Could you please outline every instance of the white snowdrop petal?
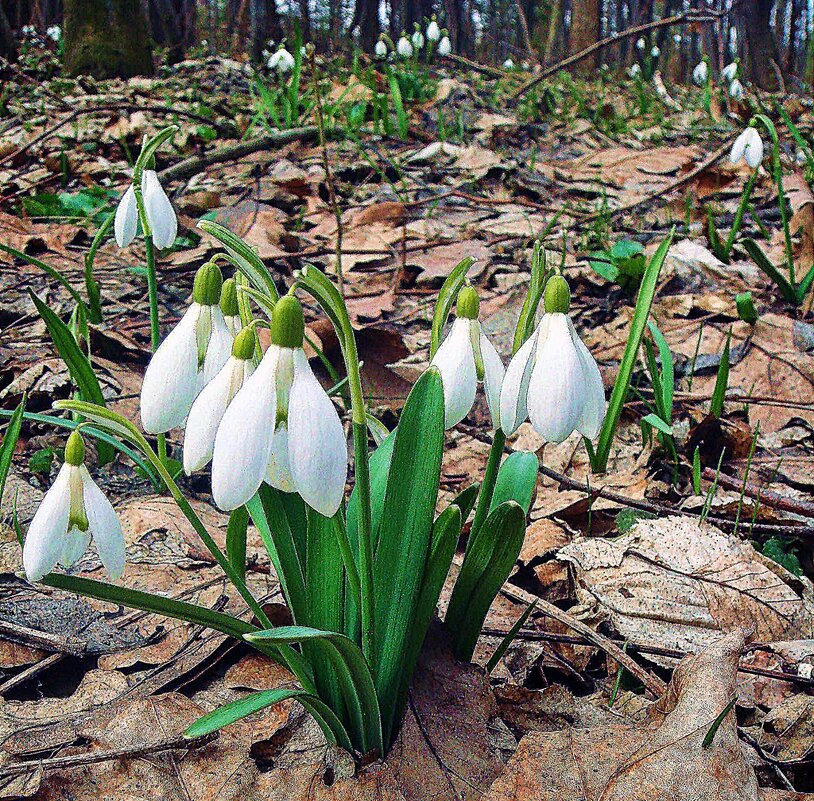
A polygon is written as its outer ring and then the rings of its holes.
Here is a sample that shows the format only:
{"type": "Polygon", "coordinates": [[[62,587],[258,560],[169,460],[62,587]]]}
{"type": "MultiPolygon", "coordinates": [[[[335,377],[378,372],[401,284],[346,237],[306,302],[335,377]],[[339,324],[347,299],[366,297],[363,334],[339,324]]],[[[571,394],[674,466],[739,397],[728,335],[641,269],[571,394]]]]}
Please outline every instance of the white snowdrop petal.
{"type": "Polygon", "coordinates": [[[601,429],[605,414],[606,407],[604,387],[601,374],[594,358],[575,330],[569,317],[568,321],[569,331],[582,364],[584,378],[586,382],[584,403],[581,417],[577,425],[577,430],[589,439],[595,439],[601,429]]]}
{"type": "Polygon", "coordinates": [[[531,423],[539,435],[547,441],[557,443],[563,441],[573,432],[581,418],[584,399],[585,383],[582,363],[570,335],[567,324],[567,315],[559,313],[547,315],[550,319],[547,336],[538,345],[534,366],[528,388],[528,410],[531,423]]]}
{"type": "Polygon", "coordinates": [[[440,55],[445,56],[449,55],[451,52],[451,43],[448,37],[444,36],[441,40],[438,47],[438,51],[440,55]]]}
{"type": "Polygon", "coordinates": [[[28,581],[38,581],[53,570],[62,554],[69,520],[70,496],[70,471],[75,468],[67,464],[63,464],[52,486],[45,495],[30,524],[23,546],[23,564],[28,581]]]}
{"type": "Polygon", "coordinates": [[[83,532],[74,526],[64,535],[62,551],[58,561],[65,569],[69,568],[84,555],[90,543],[90,531],[83,532]]]}
{"type": "Polygon", "coordinates": [[[528,416],[527,405],[527,395],[529,382],[533,366],[533,358],[542,325],[542,320],[541,324],[511,359],[504,375],[500,395],[500,424],[507,435],[512,435],[528,416]]]}
{"type": "Polygon", "coordinates": [[[743,157],[747,142],[747,131],[744,131],[738,136],[733,144],[730,154],[730,162],[734,164],[740,161],[743,157]]]}
{"type": "Polygon", "coordinates": [[[253,375],[246,380],[224,414],[216,435],[212,463],[212,491],[215,502],[221,509],[232,510],[246,503],[255,493],[262,483],[266,472],[275,424],[277,408],[276,397],[276,373],[281,348],[271,345],[253,375]]]}
{"type": "Polygon", "coordinates": [[[314,375],[303,350],[297,348],[294,353],[294,375],[289,402],[288,425],[288,451],[290,468],[297,491],[306,503],[323,515],[329,517],[336,513],[343,499],[347,472],[348,459],[346,438],[336,408],[314,375]]]}
{"type": "Polygon", "coordinates": [[[449,334],[439,347],[430,365],[439,369],[441,375],[444,394],[445,412],[445,428],[449,428],[461,421],[472,408],[477,390],[477,378],[474,355],[472,351],[470,332],[471,320],[459,317],[455,319],[449,334]]]}
{"type": "Polygon", "coordinates": [[[211,332],[199,381],[199,385],[201,389],[214,378],[230,358],[234,339],[232,332],[230,331],[220,308],[216,306],[204,307],[204,312],[208,311],[211,315],[211,332]]]}
{"type": "Polygon", "coordinates": [[[116,210],[114,221],[114,232],[116,241],[119,247],[125,247],[131,243],[136,236],[138,224],[138,212],[134,188],[131,184],[120,200],[116,210]]]}
{"type": "Polygon", "coordinates": [[[296,491],[296,487],[290,466],[288,447],[288,432],[287,425],[283,423],[278,426],[273,436],[270,454],[266,472],[265,481],[273,487],[287,493],[292,493],[296,491]]]}
{"type": "Polygon", "coordinates": [[[158,348],[146,370],[141,390],[140,409],[143,428],[150,433],[161,433],[182,425],[186,418],[197,393],[197,346],[195,328],[202,307],[194,302],[176,326],[158,348]]]}
{"type": "Polygon", "coordinates": [[[502,385],[505,373],[505,369],[499,354],[486,335],[481,332],[480,337],[480,346],[484,369],[484,390],[495,430],[501,426],[500,413],[500,398],[502,385]]]}
{"type": "Polygon", "coordinates": [[[110,579],[116,582],[125,570],[125,546],[123,533],[120,521],[111,503],[93,480],[83,464],[80,468],[84,493],[85,507],[89,525],[89,531],[92,535],[100,559],[110,579]]]}
{"type": "Polygon", "coordinates": [[[762,140],[756,128],[749,126],[744,133],[746,140],[746,144],[744,152],[744,157],[747,163],[751,168],[755,169],[762,161],[764,149],[762,140]]]}
{"type": "Polygon", "coordinates": [[[154,244],[159,250],[171,247],[177,237],[177,218],[171,203],[159,181],[157,174],[154,170],[144,170],[142,174],[142,190],[146,217],[152,231],[154,244]]]}

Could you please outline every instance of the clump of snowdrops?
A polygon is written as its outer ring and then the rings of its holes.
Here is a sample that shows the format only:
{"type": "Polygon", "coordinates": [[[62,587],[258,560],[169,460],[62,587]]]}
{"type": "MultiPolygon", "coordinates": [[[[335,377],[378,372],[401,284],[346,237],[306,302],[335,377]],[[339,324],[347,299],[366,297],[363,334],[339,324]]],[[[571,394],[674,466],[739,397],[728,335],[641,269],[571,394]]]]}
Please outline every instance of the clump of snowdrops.
{"type": "MultiPolygon", "coordinates": [[[[481,327],[479,294],[466,277],[473,260],[465,257],[440,289],[433,317],[429,365],[410,392],[394,432],[371,417],[363,393],[355,335],[343,297],[330,279],[314,266],[304,266],[284,295],[255,251],[216,222],[199,223],[225,250],[197,271],[188,311],[156,347],[141,389],[141,427],[98,402],[65,399],[54,406],[73,416],[63,467],[21,539],[27,578],[80,594],[206,626],[242,640],[293,672],[299,686],[258,692],[207,714],[189,728],[188,737],[204,735],[272,704],[294,697],[316,718],[328,741],[367,759],[386,754],[398,735],[409,683],[465,524],[473,514],[463,561],[444,618],[458,659],[471,660],[487,611],[518,557],[537,480],[538,460],[533,452],[516,451],[504,458],[506,438],[528,419],[544,440],[558,442],[577,430],[589,441],[599,436],[599,452],[588,451],[604,470],[608,440],[605,397],[598,367],[570,321],[570,287],[557,270],[546,270],[543,248],[535,246],[529,290],[517,324],[508,368],[481,327]],[[97,437],[148,466],[171,495],[247,607],[240,617],[114,583],[126,572],[125,545],[118,517],[89,472],[84,436],[97,437]],[[492,444],[484,474],[438,512],[444,432],[469,414],[481,385],[492,419],[492,444]],[[148,437],[183,428],[183,469],[189,474],[210,467],[214,503],[231,514],[223,551],[177,484],[166,453],[155,451],[148,437]],[[331,395],[312,372],[305,348],[306,333],[302,301],[315,301],[336,329],[347,377],[331,395]],[[292,625],[274,626],[246,583],[246,533],[250,519],[257,528],[284,593],[292,625]],[[92,538],[111,581],[98,581],[57,571],[58,564],[68,569],[86,552],[92,538]],[[353,481],[348,495],[349,448],[343,418],[349,418],[353,481]],[[268,328],[271,344],[261,353],[257,331],[268,328]],[[225,282],[221,265],[235,272],[225,282]]],[[[155,149],[173,133],[169,128],[145,144],[134,178],[117,211],[116,238],[127,246],[142,228],[154,277],[153,240],[167,246],[175,232],[174,211],[149,166],[155,149]]],[[[646,309],[637,309],[634,322],[645,319],[668,242],[660,248],[643,283],[646,309]]],[[[612,397],[608,418],[615,428],[628,385],[612,397]]],[[[54,326],[52,314],[40,300],[37,307],[54,326]]]]}

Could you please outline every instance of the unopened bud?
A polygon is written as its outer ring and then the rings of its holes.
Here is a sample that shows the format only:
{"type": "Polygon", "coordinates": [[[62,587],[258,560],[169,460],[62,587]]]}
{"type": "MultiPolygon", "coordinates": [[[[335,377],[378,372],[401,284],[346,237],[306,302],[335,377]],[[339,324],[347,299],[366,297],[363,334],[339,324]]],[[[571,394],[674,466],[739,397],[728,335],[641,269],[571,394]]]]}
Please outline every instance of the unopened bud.
{"type": "Polygon", "coordinates": [[[253,327],[250,326],[241,330],[235,338],[232,347],[232,355],[236,358],[244,361],[251,359],[254,354],[257,338],[253,327]]]}
{"type": "Polygon", "coordinates": [[[467,285],[460,290],[457,300],[457,316],[474,320],[478,318],[479,313],[480,301],[477,292],[471,285],[467,285]]]}
{"type": "Polygon", "coordinates": [[[220,308],[225,317],[234,317],[239,314],[239,310],[237,294],[237,285],[234,278],[229,278],[224,281],[222,286],[220,298],[220,308]]]}
{"type": "Polygon", "coordinates": [[[271,343],[281,347],[294,348],[302,347],[305,327],[302,307],[298,300],[292,295],[286,295],[278,300],[273,311],[271,329],[271,343]]]}
{"type": "Polygon", "coordinates": [[[85,445],[82,437],[79,431],[74,430],[68,438],[65,448],[65,462],[74,466],[79,466],[83,464],[85,459],[85,445]]]}
{"type": "Polygon", "coordinates": [[[213,306],[217,306],[220,302],[223,283],[222,273],[217,265],[213,262],[208,262],[198,269],[194,280],[193,293],[193,301],[201,305],[213,306]]]}
{"type": "Polygon", "coordinates": [[[568,314],[570,307],[570,290],[567,281],[560,275],[553,275],[546,284],[544,295],[544,306],[546,313],[559,313],[568,314]]]}

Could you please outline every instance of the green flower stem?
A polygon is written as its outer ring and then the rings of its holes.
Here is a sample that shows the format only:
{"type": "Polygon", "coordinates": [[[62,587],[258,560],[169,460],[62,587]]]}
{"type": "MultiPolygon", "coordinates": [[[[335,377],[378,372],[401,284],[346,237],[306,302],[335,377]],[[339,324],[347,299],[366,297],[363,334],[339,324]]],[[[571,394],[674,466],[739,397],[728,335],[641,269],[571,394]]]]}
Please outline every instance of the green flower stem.
{"type": "Polygon", "coordinates": [[[333,526],[345,568],[347,573],[347,577],[357,608],[361,608],[361,587],[359,573],[348,536],[340,514],[336,514],[333,519],[333,526]]]}
{"type": "Polygon", "coordinates": [[[362,641],[362,651],[369,662],[373,659],[374,649],[374,595],[373,578],[372,527],[370,489],[370,480],[367,442],[368,438],[366,419],[359,424],[354,418],[352,426],[353,430],[355,469],[355,484],[359,499],[359,551],[362,641]]]}
{"type": "Polygon", "coordinates": [[[757,178],[759,168],[755,168],[752,173],[744,188],[740,203],[736,211],[731,229],[725,245],[725,251],[728,258],[731,253],[735,238],[742,225],[743,218],[747,209],[757,178]]]}
{"type": "Polygon", "coordinates": [[[471,527],[466,550],[468,552],[478,532],[489,513],[506,440],[506,435],[499,426],[495,431],[490,449],[486,468],[473,521],[471,527]]]}

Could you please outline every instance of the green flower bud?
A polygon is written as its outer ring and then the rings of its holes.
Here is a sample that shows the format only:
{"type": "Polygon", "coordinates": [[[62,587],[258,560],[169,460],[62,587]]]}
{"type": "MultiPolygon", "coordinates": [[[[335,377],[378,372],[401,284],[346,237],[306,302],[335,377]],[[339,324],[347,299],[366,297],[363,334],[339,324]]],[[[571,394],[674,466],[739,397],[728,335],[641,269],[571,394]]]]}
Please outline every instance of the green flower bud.
{"type": "Polygon", "coordinates": [[[237,285],[234,278],[229,278],[224,281],[221,291],[220,300],[220,307],[223,314],[228,317],[234,317],[239,314],[239,310],[237,294],[237,285]]]}
{"type": "Polygon", "coordinates": [[[286,295],[278,301],[274,308],[271,327],[271,343],[281,347],[294,348],[302,347],[305,327],[302,307],[298,300],[292,295],[286,295]]]}
{"type": "Polygon", "coordinates": [[[544,295],[544,307],[546,313],[559,313],[568,314],[570,307],[570,290],[567,281],[560,275],[553,275],[546,284],[544,295]]]}
{"type": "Polygon", "coordinates": [[[201,305],[215,306],[219,304],[223,285],[223,279],[222,274],[218,266],[213,262],[208,262],[198,269],[194,280],[193,293],[193,301],[201,305]]]}
{"type": "Polygon", "coordinates": [[[477,292],[471,285],[467,285],[460,290],[457,300],[457,316],[474,320],[478,318],[479,313],[480,301],[477,292]]]}
{"type": "Polygon", "coordinates": [[[65,462],[74,466],[79,466],[83,464],[85,459],[85,445],[82,437],[78,430],[74,430],[68,438],[65,448],[65,462]]]}
{"type": "Polygon", "coordinates": [[[248,360],[254,355],[256,343],[256,335],[253,327],[250,326],[241,330],[235,338],[232,348],[232,354],[235,358],[243,360],[248,360]]]}

